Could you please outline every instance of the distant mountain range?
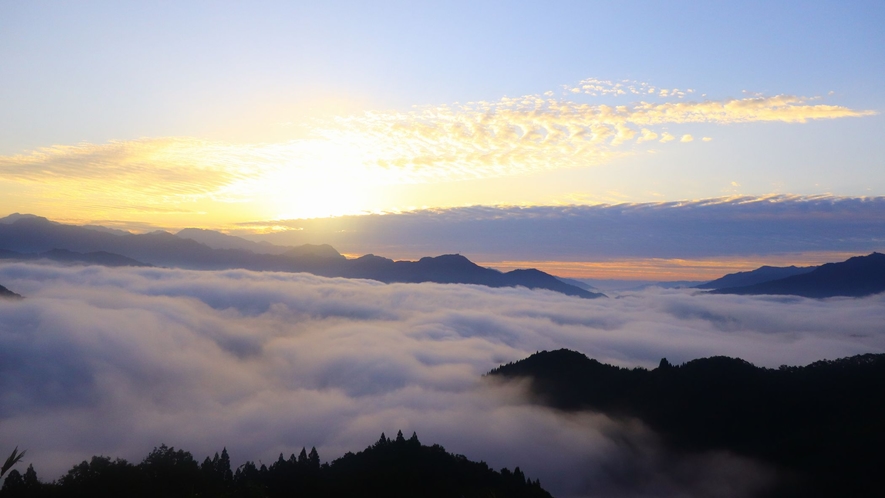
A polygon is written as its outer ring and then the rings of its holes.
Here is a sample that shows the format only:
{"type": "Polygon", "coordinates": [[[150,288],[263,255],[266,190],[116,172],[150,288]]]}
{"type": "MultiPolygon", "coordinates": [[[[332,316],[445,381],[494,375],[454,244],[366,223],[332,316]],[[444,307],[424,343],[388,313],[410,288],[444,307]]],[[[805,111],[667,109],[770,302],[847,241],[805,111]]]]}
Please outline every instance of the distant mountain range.
{"type": "Polygon", "coordinates": [[[16,214],[0,220],[0,250],[5,250],[8,257],[19,255],[23,259],[45,258],[72,261],[100,264],[107,260],[116,264],[151,265],[206,270],[217,270],[238,268],[259,271],[305,272],[328,277],[363,278],[389,283],[398,282],[414,283],[425,282],[473,284],[495,287],[526,287],[530,289],[544,289],[584,298],[596,298],[605,296],[562,282],[553,276],[535,269],[515,270],[505,273],[476,265],[461,255],[447,255],[423,258],[418,261],[397,261],[373,255],[352,259],[345,258],[329,245],[306,245],[298,247],[287,247],[259,244],[244,239],[206,230],[188,229],[179,232],[180,236],[161,231],[139,234],[61,224],[37,216],[16,214]]]}
{"type": "Polygon", "coordinates": [[[820,361],[804,367],[761,368],[739,359],[724,357],[703,358],[676,366],[663,359],[657,369],[628,369],[604,364],[573,351],[539,352],[525,359],[492,370],[489,376],[503,378],[529,378],[534,402],[568,411],[594,410],[616,417],[638,418],[664,437],[667,444],[678,449],[691,451],[726,450],[774,464],[785,478],[770,496],[878,496],[885,487],[885,474],[881,470],[885,464],[885,398],[885,354],[868,354],[832,361],[820,361]]]}
{"type": "Polygon", "coordinates": [[[40,253],[21,253],[4,249],[0,249],[0,259],[29,260],[49,260],[57,262],[84,264],[89,264],[113,267],[126,266],[153,266],[124,256],[104,251],[98,251],[86,253],[79,253],[63,249],[55,249],[40,253]]]}
{"type": "Polygon", "coordinates": [[[336,258],[344,258],[341,254],[331,246],[327,244],[318,245],[308,244],[296,247],[275,245],[265,241],[255,242],[240,237],[224,234],[216,231],[196,228],[187,228],[175,233],[178,237],[197,241],[215,249],[236,249],[250,251],[254,253],[296,256],[314,256],[336,258]]]}
{"type": "MultiPolygon", "coordinates": [[[[720,294],[747,294],[794,295],[813,298],[822,298],[839,296],[860,297],[885,292],[885,255],[875,252],[869,255],[853,257],[843,262],[829,263],[782,278],[777,278],[748,285],[720,288],[709,292],[720,294]]],[[[740,274],[725,276],[720,281],[740,274]]],[[[796,269],[789,271],[806,270],[801,268],[789,267],[796,269]]],[[[783,271],[788,269],[781,268],[773,270],[783,271]]],[[[769,274],[777,272],[765,271],[769,274]]]]}

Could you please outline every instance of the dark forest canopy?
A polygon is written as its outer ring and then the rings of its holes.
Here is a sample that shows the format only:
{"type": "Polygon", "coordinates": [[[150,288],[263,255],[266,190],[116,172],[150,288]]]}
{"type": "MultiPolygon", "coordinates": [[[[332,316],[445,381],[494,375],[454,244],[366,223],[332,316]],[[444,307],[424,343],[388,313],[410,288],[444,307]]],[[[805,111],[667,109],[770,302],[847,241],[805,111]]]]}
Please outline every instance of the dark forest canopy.
{"type": "Polygon", "coordinates": [[[880,496],[885,487],[885,398],[885,354],[867,354],[831,361],[819,361],[803,367],[783,366],[777,369],[760,368],[740,359],[721,357],[699,359],[673,366],[664,358],[656,369],[624,368],[603,364],[580,353],[564,350],[536,353],[526,359],[499,367],[490,372],[491,376],[508,378],[529,377],[536,402],[569,411],[588,410],[600,411],[614,417],[638,418],[664,437],[668,446],[681,451],[725,450],[769,462],[780,470],[784,478],[773,494],[779,496],[880,496]]]}
{"type": "Polygon", "coordinates": [[[472,462],[464,456],[447,453],[441,445],[423,446],[414,433],[408,440],[399,432],[393,441],[383,434],[376,443],[357,453],[348,453],[330,463],[322,464],[315,448],[308,451],[304,447],[298,456],[280,454],[277,460],[269,465],[248,462],[233,470],[226,448],[200,463],[188,452],[165,446],[156,447],[139,465],[120,459],[96,456],[75,466],[56,482],[40,483],[32,466],[22,474],[15,470],[9,473],[0,494],[1,498],[109,497],[195,497],[266,498],[301,496],[343,497],[366,496],[404,497],[478,497],[551,498],[537,480],[528,479],[519,469],[494,471],[483,462],[472,462]]]}

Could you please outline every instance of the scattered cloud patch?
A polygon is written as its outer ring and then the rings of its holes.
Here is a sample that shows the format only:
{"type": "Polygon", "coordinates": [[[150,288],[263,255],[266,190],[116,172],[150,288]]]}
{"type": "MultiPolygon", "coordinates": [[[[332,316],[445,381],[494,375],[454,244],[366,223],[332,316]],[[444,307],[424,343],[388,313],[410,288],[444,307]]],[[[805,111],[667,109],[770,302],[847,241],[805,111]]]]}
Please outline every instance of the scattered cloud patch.
{"type": "Polygon", "coordinates": [[[648,129],[644,128],[640,131],[640,136],[641,137],[637,138],[637,143],[641,143],[647,141],[652,141],[658,139],[658,134],[648,129]]]}

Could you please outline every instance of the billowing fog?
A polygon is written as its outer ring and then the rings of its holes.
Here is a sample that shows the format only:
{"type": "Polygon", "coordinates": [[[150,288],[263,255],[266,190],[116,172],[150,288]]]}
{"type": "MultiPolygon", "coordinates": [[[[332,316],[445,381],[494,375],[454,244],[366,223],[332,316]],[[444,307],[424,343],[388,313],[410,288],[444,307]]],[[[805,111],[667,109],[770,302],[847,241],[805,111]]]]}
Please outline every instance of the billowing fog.
{"type": "Polygon", "coordinates": [[[423,444],[438,443],[473,460],[484,460],[495,468],[518,466],[557,496],[580,496],[591,492],[617,496],[743,496],[776,475],[774,470],[730,454],[674,455],[664,452],[654,434],[635,421],[614,420],[595,414],[569,415],[529,405],[520,385],[497,385],[481,376],[490,369],[541,350],[572,348],[608,364],[654,367],[663,356],[676,363],[711,355],[738,356],[761,366],[796,365],[885,349],[885,297],[819,300],[696,294],[692,291],[654,289],[589,301],[549,292],[432,284],[385,284],[296,274],[73,267],[13,263],[0,265],[0,284],[26,296],[26,300],[0,300],[0,437],[5,453],[15,445],[29,449],[24,464],[33,463],[41,479],[53,479],[95,453],[137,461],[162,443],[191,451],[199,460],[226,445],[236,466],[248,459],[270,463],[278,456],[316,445],[323,462],[366,447],[381,435],[416,431],[423,444]]]}

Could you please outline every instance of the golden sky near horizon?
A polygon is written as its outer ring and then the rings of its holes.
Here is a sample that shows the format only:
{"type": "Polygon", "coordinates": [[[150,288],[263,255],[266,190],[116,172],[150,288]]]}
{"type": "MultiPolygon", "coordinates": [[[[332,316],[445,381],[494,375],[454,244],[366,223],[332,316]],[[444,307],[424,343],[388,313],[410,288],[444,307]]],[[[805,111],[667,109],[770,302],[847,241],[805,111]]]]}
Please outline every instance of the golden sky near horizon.
{"type": "MultiPolygon", "coordinates": [[[[36,213],[53,219],[80,222],[112,220],[170,228],[193,226],[223,228],[244,221],[306,218],[472,205],[532,205],[655,200],[656,192],[625,193],[571,184],[568,171],[588,172],[624,158],[651,164],[668,162],[674,147],[706,147],[729,125],[773,123],[796,127],[812,121],[871,116],[876,112],[825,103],[824,99],[783,95],[714,99],[690,89],[661,89],[645,83],[586,80],[555,93],[437,106],[418,106],[409,111],[372,111],[309,121],[309,136],[278,142],[241,143],[185,137],[164,137],[48,146],[0,157],[0,210],[36,213]],[[590,97],[624,95],[639,99],[623,105],[595,104],[573,101],[573,95],[590,97]]],[[[705,193],[710,197],[724,193],[719,184],[705,193]]],[[[669,180],[664,173],[654,180],[665,187],[669,180]]]]}
{"type": "Polygon", "coordinates": [[[619,249],[656,262],[656,271],[698,272],[706,256],[733,254],[729,243],[711,244],[689,224],[691,209],[663,210],[658,238],[679,242],[668,253],[648,240],[655,226],[639,223],[630,232],[613,223],[597,234],[591,221],[568,226],[590,232],[579,238],[565,231],[570,206],[639,206],[639,210],[695,201],[728,206],[708,211],[737,221],[754,203],[791,204],[804,222],[759,233],[732,224],[730,235],[710,224],[714,237],[732,237],[743,255],[877,248],[881,229],[874,221],[852,230],[855,204],[868,216],[878,216],[885,191],[883,93],[881,7],[867,3],[764,4],[764,11],[744,5],[680,8],[662,4],[555,3],[546,6],[476,2],[315,4],[271,1],[255,5],[180,3],[159,6],[139,3],[78,4],[2,3],[0,7],[0,214],[30,213],[67,223],[101,225],[140,232],[198,227],[278,240],[298,240],[297,224],[311,218],[334,227],[343,216],[373,213],[424,213],[469,207],[496,211],[482,216],[503,220],[487,234],[470,231],[475,220],[453,225],[421,243],[402,226],[417,220],[411,231],[441,229],[424,214],[387,221],[384,235],[360,231],[338,238],[322,229],[312,235],[349,253],[374,251],[397,258],[470,248],[470,257],[488,261],[615,261],[620,255],[593,247],[594,237],[622,240],[619,249]],[[530,222],[545,207],[566,208],[547,223],[530,222]],[[821,224],[831,206],[846,223],[821,224]],[[525,209],[521,221],[506,220],[510,208],[525,209]],[[697,268],[671,259],[689,255],[697,258],[697,268]],[[289,231],[288,238],[258,232],[289,231]],[[545,251],[527,250],[536,241],[545,251]]]}

